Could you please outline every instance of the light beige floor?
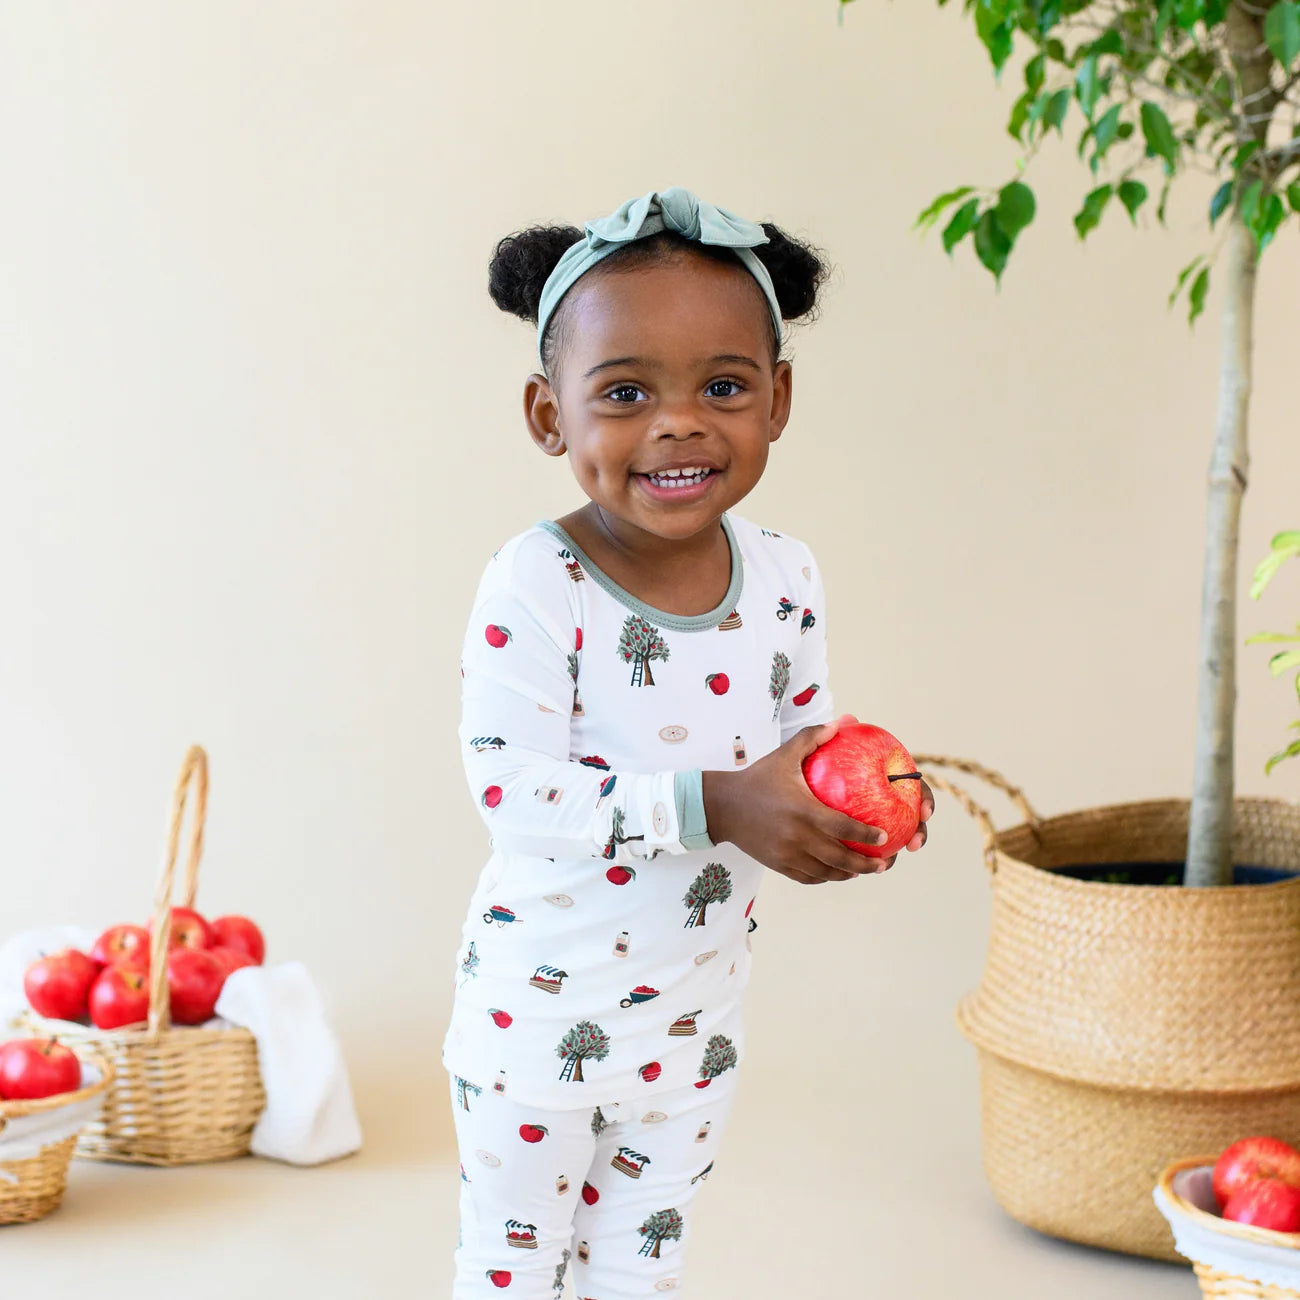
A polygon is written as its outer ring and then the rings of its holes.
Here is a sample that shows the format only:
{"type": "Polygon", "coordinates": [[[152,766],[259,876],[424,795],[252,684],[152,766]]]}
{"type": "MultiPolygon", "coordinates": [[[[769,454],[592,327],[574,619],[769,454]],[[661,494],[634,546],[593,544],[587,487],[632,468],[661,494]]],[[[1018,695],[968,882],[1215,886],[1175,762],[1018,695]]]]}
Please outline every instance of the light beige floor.
{"type": "MultiPolygon", "coordinates": [[[[1047,1240],[1012,1223],[993,1205],[979,1172],[974,1094],[955,1050],[953,1074],[934,1087],[904,1076],[862,1081],[879,1103],[868,1114],[846,1094],[807,1090],[793,1072],[784,1086],[742,1091],[728,1145],[697,1206],[689,1294],[700,1300],[796,1300],[844,1297],[1028,1300],[1192,1300],[1199,1293],[1189,1270],[1111,1256],[1047,1240]]],[[[363,1155],[310,1171],[255,1160],[163,1171],[76,1162],[66,1205],[43,1223],[0,1231],[2,1294],[125,1300],[165,1291],[195,1300],[309,1295],[320,1300],[363,1300],[383,1296],[448,1297],[458,1175],[436,1069],[424,1063],[434,1113],[412,1120],[411,1098],[357,1080],[368,1139],[363,1155]]]]}

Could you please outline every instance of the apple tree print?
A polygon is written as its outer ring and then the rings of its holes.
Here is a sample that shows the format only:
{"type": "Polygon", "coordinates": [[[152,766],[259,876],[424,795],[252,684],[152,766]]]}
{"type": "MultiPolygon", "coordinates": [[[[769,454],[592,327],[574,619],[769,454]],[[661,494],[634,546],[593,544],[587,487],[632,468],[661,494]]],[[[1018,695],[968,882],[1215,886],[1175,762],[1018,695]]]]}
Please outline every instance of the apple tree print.
{"type": "Polygon", "coordinates": [[[633,664],[631,683],[633,687],[654,685],[649,663],[653,660],[668,661],[669,649],[659,630],[648,623],[638,615],[632,614],[626,619],[618,646],[618,655],[624,662],[633,664]]]}
{"type": "Polygon", "coordinates": [[[783,699],[790,682],[791,662],[787,655],[780,651],[775,651],[773,658],[773,663],[769,687],[769,694],[776,701],[773,715],[774,719],[778,717],[783,699]]]}
{"type": "MultiPolygon", "coordinates": [[[[633,841],[645,840],[644,834],[629,836],[624,833],[625,821],[625,813],[622,807],[615,804],[612,810],[611,819],[611,833],[604,847],[602,857],[606,860],[614,860],[617,855],[618,846],[633,841]]],[[[610,777],[606,783],[612,785],[614,778],[610,777]]],[[[602,783],[602,791],[606,787],[602,783]]]]}
{"type": "Polygon", "coordinates": [[[683,1229],[683,1220],[679,1211],[672,1208],[656,1212],[650,1215],[638,1230],[645,1240],[638,1254],[653,1258],[660,1258],[660,1245],[665,1240],[680,1240],[683,1229]]]}
{"type": "Polygon", "coordinates": [[[683,901],[690,911],[684,927],[702,926],[706,924],[705,914],[709,903],[724,903],[732,897],[732,878],[727,868],[720,863],[712,862],[706,865],[687,890],[683,901]]]}
{"type": "Polygon", "coordinates": [[[482,1095],[482,1088],[458,1075],[455,1078],[458,1102],[467,1113],[470,1109],[468,1097],[471,1091],[475,1097],[482,1095]]]}
{"type": "Polygon", "coordinates": [[[702,1080],[709,1081],[721,1075],[724,1071],[736,1067],[738,1055],[732,1040],[725,1035],[715,1034],[709,1038],[699,1073],[702,1080]]]}
{"type": "Polygon", "coordinates": [[[578,688],[579,666],[577,652],[569,652],[567,658],[569,673],[574,684],[574,702],[572,711],[574,716],[584,716],[584,710],[578,688]]]}
{"type": "Polygon", "coordinates": [[[584,1020],[566,1032],[555,1053],[566,1062],[559,1077],[561,1081],[570,1080],[578,1082],[584,1082],[582,1066],[583,1061],[590,1058],[601,1062],[609,1055],[610,1038],[596,1023],[584,1020]]]}

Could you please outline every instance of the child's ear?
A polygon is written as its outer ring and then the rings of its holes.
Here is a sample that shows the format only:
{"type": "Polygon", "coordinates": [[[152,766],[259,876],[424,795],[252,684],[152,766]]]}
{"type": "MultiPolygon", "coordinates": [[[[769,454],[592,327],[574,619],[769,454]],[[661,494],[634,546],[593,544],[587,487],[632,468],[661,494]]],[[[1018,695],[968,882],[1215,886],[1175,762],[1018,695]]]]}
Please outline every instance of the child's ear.
{"type": "Polygon", "coordinates": [[[788,421],[791,409],[792,393],[792,367],[790,362],[782,360],[777,363],[774,371],[772,404],[769,429],[769,441],[774,442],[779,439],[788,421]]]}
{"type": "Polygon", "coordinates": [[[550,384],[544,375],[534,373],[525,381],[524,398],[524,414],[529,433],[536,445],[547,455],[558,457],[565,454],[566,448],[563,436],[559,428],[559,410],[558,401],[550,384]]]}

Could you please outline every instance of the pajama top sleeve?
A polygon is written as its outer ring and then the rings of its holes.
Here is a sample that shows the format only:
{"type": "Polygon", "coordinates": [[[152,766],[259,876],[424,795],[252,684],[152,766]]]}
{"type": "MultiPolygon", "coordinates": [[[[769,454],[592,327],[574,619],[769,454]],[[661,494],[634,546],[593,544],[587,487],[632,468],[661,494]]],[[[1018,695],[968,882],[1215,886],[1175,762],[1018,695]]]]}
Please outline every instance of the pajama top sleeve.
{"type": "Polygon", "coordinates": [[[479,588],[462,650],[462,718],[459,732],[467,781],[494,845],[508,852],[548,858],[643,859],[712,847],[706,832],[699,770],[609,771],[585,766],[571,758],[570,720],[582,647],[568,580],[555,563],[539,563],[539,551],[521,548],[515,539],[490,561],[479,588]]]}

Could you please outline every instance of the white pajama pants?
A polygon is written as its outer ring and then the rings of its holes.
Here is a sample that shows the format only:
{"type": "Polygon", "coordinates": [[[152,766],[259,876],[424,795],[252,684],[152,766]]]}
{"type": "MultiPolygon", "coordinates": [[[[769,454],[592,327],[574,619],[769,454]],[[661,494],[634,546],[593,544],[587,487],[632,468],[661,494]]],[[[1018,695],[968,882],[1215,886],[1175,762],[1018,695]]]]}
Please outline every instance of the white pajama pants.
{"type": "Polygon", "coordinates": [[[504,1294],[504,1300],[554,1300],[562,1294],[564,1276],[571,1267],[578,1300],[644,1300],[666,1293],[677,1297],[684,1290],[682,1260],[690,1228],[692,1200],[709,1174],[732,1104],[737,1073],[729,1071],[704,1088],[688,1087],[637,1101],[606,1102],[579,1110],[551,1111],[521,1104],[487,1089],[480,1092],[451,1076],[451,1090],[461,1159],[460,1230],[453,1300],[475,1300],[504,1294]]]}

